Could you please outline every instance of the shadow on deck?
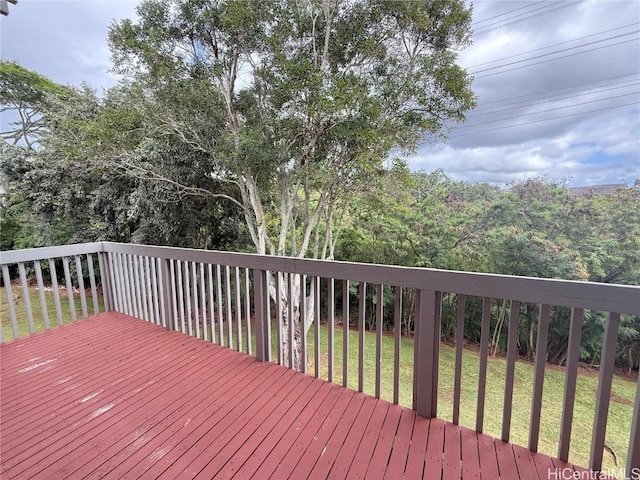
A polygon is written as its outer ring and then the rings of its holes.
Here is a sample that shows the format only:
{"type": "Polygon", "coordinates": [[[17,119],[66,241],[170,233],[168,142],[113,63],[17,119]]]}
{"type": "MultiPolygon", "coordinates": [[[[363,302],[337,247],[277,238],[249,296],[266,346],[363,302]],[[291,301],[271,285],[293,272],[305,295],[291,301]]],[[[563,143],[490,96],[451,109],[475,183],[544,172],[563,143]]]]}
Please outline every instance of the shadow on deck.
{"type": "Polygon", "coordinates": [[[1,362],[0,419],[0,477],[5,478],[217,478],[295,479],[354,478],[427,478],[538,479],[561,478],[558,471],[575,468],[565,463],[437,419],[421,418],[412,410],[269,363],[260,363],[253,357],[117,313],[108,312],[32,336],[0,345],[1,362]]]}

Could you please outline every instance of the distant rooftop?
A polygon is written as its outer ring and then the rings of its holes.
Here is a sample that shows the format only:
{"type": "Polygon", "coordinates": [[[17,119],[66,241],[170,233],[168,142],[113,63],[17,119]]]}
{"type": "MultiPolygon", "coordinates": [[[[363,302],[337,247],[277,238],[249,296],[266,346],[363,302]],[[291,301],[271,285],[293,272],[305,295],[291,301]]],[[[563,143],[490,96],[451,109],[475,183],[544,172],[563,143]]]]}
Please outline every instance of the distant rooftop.
{"type": "Polygon", "coordinates": [[[575,196],[602,195],[608,195],[612,194],[621,189],[626,189],[629,187],[624,183],[620,184],[612,184],[598,185],[578,187],[572,187],[568,188],[570,195],[575,196]]]}

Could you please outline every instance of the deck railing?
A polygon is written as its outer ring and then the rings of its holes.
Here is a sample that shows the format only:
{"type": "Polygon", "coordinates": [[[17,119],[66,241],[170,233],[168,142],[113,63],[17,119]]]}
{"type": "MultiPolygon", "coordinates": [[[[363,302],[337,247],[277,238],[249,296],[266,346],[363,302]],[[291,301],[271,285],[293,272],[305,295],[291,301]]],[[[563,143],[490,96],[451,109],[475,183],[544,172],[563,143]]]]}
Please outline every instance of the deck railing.
{"type": "MultiPolygon", "coordinates": [[[[601,470],[621,314],[640,315],[640,287],[379,265],[375,265],[103,242],[15,251],[0,252],[0,262],[13,338],[21,336],[14,304],[11,272],[16,270],[30,334],[37,330],[31,307],[28,272],[35,275],[43,327],[51,327],[50,314],[44,292],[43,265],[50,280],[58,325],[64,321],[62,297],[66,296],[71,320],[111,309],[253,355],[260,361],[274,361],[306,371],[313,365],[313,375],[321,376],[320,322],[314,321],[308,335],[304,326],[310,318],[327,318],[326,379],[335,381],[336,327],[342,328],[342,383],[347,387],[350,368],[357,368],[357,388],[362,392],[365,380],[365,328],[367,297],[373,298],[375,325],[374,393],[380,398],[382,378],[383,299],[385,292],[393,293],[394,352],[393,359],[393,395],[389,400],[399,403],[401,320],[409,308],[415,319],[413,371],[413,408],[424,417],[438,416],[438,384],[443,294],[455,294],[457,317],[452,419],[456,425],[460,421],[462,359],[466,297],[482,297],[481,331],[475,429],[483,432],[492,298],[510,302],[501,439],[510,440],[518,325],[521,303],[538,304],[537,337],[530,422],[528,430],[528,448],[537,452],[551,307],[570,307],[571,314],[558,452],[558,459],[568,460],[572,429],[581,335],[585,309],[607,313],[596,400],[589,468],[601,470]],[[349,325],[350,305],[357,306],[358,365],[350,365],[349,325]],[[336,292],[342,288],[342,318],[336,317],[336,292]],[[403,305],[403,292],[411,291],[414,305],[403,305]],[[59,265],[63,264],[64,288],[57,283],[59,265]],[[80,301],[81,312],[76,311],[74,284],[80,301]],[[301,345],[298,362],[292,344],[301,345]],[[94,307],[89,312],[87,286],[94,307]]],[[[626,472],[640,471],[640,384],[638,380],[628,450],[626,472]]]]}

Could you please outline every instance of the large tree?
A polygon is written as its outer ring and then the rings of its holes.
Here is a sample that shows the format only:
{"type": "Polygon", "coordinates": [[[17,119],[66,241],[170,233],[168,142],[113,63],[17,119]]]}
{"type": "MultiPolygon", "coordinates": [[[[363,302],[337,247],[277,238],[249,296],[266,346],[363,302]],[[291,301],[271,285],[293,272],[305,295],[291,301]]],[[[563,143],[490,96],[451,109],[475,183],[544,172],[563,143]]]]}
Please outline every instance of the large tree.
{"type": "MultiPolygon", "coordinates": [[[[202,153],[212,176],[235,186],[235,194],[196,190],[185,179],[167,176],[140,149],[118,159],[120,169],[142,178],[173,183],[186,192],[228,200],[240,206],[257,253],[332,258],[335,245],[334,220],[346,197],[378,171],[391,148],[412,149],[423,138],[439,133],[448,120],[463,120],[465,111],[474,105],[469,76],[456,64],[456,50],[468,44],[471,12],[463,0],[370,0],[366,1],[312,0],[148,0],[138,5],[138,21],[124,20],[111,26],[109,37],[117,71],[144,88],[141,102],[151,106],[149,119],[156,130],[178,137],[189,147],[202,153]]],[[[281,295],[283,302],[299,298],[301,286],[296,279],[292,292],[270,290],[272,295],[281,295]]],[[[296,338],[306,333],[314,318],[309,313],[306,326],[295,320],[296,338]]],[[[297,352],[296,367],[301,363],[297,352]]]]}

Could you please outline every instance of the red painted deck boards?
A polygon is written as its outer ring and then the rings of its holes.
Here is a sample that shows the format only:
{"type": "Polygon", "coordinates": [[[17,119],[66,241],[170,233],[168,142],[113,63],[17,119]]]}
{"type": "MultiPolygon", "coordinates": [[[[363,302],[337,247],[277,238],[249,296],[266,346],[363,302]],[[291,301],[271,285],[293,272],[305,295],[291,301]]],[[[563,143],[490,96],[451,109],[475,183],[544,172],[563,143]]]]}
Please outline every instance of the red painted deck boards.
{"type": "Polygon", "coordinates": [[[331,478],[447,478],[492,479],[539,478],[558,461],[442,421],[418,417],[414,411],[268,363],[262,363],[249,356],[114,312],[109,312],[0,345],[0,478],[103,478],[232,478],[236,479],[331,478]]]}

